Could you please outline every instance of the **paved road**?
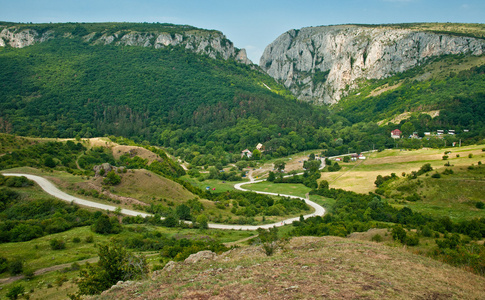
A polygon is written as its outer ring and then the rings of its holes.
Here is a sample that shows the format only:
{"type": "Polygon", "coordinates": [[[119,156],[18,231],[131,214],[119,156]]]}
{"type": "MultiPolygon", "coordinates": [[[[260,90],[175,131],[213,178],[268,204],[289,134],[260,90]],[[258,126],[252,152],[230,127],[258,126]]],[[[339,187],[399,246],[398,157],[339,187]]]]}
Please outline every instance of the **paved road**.
{"type": "MultiPolygon", "coordinates": [[[[3,173],[4,176],[24,176],[31,180],[35,181],[45,192],[59,199],[69,202],[88,207],[111,211],[115,211],[118,207],[103,204],[79,198],[68,194],[60,190],[53,184],[43,177],[29,174],[15,173],[3,173]]],[[[279,222],[271,224],[259,225],[254,226],[250,225],[236,225],[216,224],[210,223],[209,228],[217,229],[236,230],[256,230],[259,228],[265,228],[265,229],[282,226],[286,224],[290,224],[294,221],[299,219],[299,217],[295,217],[279,222]]],[[[300,199],[304,200],[309,205],[315,209],[315,212],[304,216],[304,218],[315,216],[323,216],[325,213],[325,209],[321,206],[314,202],[304,198],[295,196],[267,192],[253,191],[253,192],[261,194],[274,195],[300,199]]],[[[139,215],[144,217],[153,215],[145,213],[127,209],[122,209],[121,213],[125,215],[135,216],[139,215]]],[[[264,181],[264,180],[253,181],[252,177],[250,182],[239,183],[234,186],[236,190],[250,191],[241,187],[246,184],[256,183],[264,181]]]]}

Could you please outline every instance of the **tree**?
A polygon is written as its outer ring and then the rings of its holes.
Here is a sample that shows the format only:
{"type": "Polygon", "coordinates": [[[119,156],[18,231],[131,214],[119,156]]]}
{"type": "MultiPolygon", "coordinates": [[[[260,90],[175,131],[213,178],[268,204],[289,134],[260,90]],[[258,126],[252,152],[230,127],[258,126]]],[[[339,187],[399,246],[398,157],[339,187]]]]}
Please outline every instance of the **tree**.
{"type": "Polygon", "coordinates": [[[253,152],[253,156],[252,154],[253,159],[257,160],[261,159],[262,154],[260,150],[256,149],[253,152]]]}
{"type": "Polygon", "coordinates": [[[176,206],[176,213],[180,220],[190,220],[191,218],[191,209],[187,205],[183,204],[176,206]]]}
{"type": "Polygon", "coordinates": [[[138,257],[128,252],[119,244],[113,245],[100,245],[98,250],[99,260],[96,264],[87,264],[85,269],[80,271],[80,278],[78,282],[79,294],[82,295],[89,295],[98,294],[107,289],[119,281],[138,279],[145,276],[148,272],[148,267],[144,257],[138,257]]]}
{"type": "Polygon", "coordinates": [[[268,177],[267,181],[272,182],[276,179],[275,174],[274,172],[270,171],[268,175],[268,177]]]}
{"type": "Polygon", "coordinates": [[[407,121],[401,126],[401,130],[403,134],[404,137],[408,137],[409,136],[415,131],[415,127],[414,126],[411,122],[407,121]]]}
{"type": "Polygon", "coordinates": [[[204,214],[200,214],[202,215],[197,216],[196,221],[197,224],[200,229],[208,229],[208,220],[206,215],[204,214]]]}
{"type": "Polygon", "coordinates": [[[104,214],[99,217],[96,220],[92,226],[92,230],[97,233],[104,234],[108,234],[112,232],[113,227],[108,216],[104,214]]]}
{"type": "Polygon", "coordinates": [[[278,160],[274,162],[274,168],[280,172],[281,172],[285,169],[285,165],[286,165],[285,161],[281,160],[278,160]]]}
{"type": "Polygon", "coordinates": [[[46,156],[44,160],[44,165],[49,168],[53,168],[56,167],[56,163],[55,162],[51,156],[46,156]]]}
{"type": "Polygon", "coordinates": [[[329,189],[329,185],[328,181],[324,180],[322,180],[319,184],[319,185],[318,189],[321,190],[327,190],[329,189]]]}

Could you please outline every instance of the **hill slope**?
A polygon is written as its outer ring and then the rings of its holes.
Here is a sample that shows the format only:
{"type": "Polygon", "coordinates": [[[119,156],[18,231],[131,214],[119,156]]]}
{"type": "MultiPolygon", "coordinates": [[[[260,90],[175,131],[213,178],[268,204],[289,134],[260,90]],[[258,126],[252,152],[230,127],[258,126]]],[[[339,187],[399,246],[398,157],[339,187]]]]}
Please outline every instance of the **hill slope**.
{"type": "MultiPolygon", "coordinates": [[[[1,80],[0,105],[1,130],[31,136],[64,137],[89,137],[110,134],[148,140],[155,144],[177,147],[184,142],[204,144],[212,134],[227,135],[229,129],[249,119],[257,119],[260,127],[277,126],[269,134],[249,133],[243,138],[239,135],[231,134],[231,146],[241,141],[240,148],[268,140],[279,133],[285,135],[292,130],[300,130],[302,119],[307,118],[305,122],[317,127],[325,121],[324,110],[314,110],[307,104],[298,102],[290,96],[283,96],[286,92],[284,88],[254,66],[238,63],[232,55],[229,43],[220,33],[172,25],[164,29],[175,42],[180,34],[182,41],[156,48],[153,24],[46,24],[41,25],[23,25],[16,31],[7,26],[2,32],[30,32],[35,30],[38,42],[29,43],[29,47],[15,48],[6,43],[6,47],[0,47],[1,80]],[[111,43],[92,42],[101,40],[103,35],[108,40],[115,38],[111,43]],[[191,31],[198,42],[189,43],[191,31]],[[145,48],[144,38],[153,46],[145,48]],[[219,46],[211,46],[215,40],[219,46]],[[95,33],[92,39],[85,38],[95,33]],[[223,52],[214,52],[216,48],[223,52]]],[[[222,145],[227,145],[227,138],[212,137],[214,141],[223,140],[222,145]]]]}
{"type": "Polygon", "coordinates": [[[358,298],[369,299],[481,299],[485,292],[485,282],[484,278],[424,257],[412,254],[402,249],[380,245],[375,243],[352,241],[335,237],[312,238],[302,237],[292,239],[285,252],[280,252],[270,257],[265,256],[260,248],[254,247],[236,249],[218,256],[213,260],[202,260],[195,264],[187,262],[176,264],[172,269],[160,271],[151,279],[143,282],[128,282],[117,285],[93,299],[237,299],[354,299],[358,298]]]}

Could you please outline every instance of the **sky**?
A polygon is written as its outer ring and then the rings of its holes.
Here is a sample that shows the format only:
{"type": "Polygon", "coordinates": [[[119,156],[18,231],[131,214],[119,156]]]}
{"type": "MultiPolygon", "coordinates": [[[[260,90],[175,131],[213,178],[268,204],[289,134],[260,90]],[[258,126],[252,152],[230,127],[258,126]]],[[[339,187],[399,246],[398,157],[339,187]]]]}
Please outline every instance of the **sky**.
{"type": "Polygon", "coordinates": [[[22,0],[0,0],[0,21],[44,23],[81,22],[157,22],[189,25],[201,28],[219,30],[239,48],[245,48],[250,59],[257,64],[265,48],[280,35],[289,30],[312,26],[346,24],[377,24],[423,22],[485,23],[485,0],[313,0],[247,0],[243,1],[225,0],[22,0]]]}

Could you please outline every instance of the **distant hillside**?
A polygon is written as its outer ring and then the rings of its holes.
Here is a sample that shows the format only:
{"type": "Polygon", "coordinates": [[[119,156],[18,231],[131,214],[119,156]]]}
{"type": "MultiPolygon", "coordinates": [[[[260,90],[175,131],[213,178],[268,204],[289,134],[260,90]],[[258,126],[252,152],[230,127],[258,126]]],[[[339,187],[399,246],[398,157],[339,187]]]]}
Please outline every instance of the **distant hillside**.
{"type": "Polygon", "coordinates": [[[376,122],[385,123],[391,121],[398,123],[405,122],[406,118],[410,118],[416,131],[423,132],[446,128],[460,131],[469,130],[478,133],[482,131],[485,120],[485,57],[445,56],[433,60],[428,64],[381,80],[369,81],[340,101],[334,108],[336,112],[353,122],[376,122]],[[397,122],[393,118],[404,113],[408,116],[399,118],[397,122]],[[434,110],[433,118],[426,113],[434,110]]]}
{"type": "Polygon", "coordinates": [[[485,26],[481,24],[419,24],[364,25],[346,25],[311,27],[288,31],[280,36],[266,48],[260,61],[260,65],[267,73],[287,87],[300,99],[318,103],[334,104],[350,92],[364,85],[367,80],[387,78],[392,75],[406,71],[423,64],[434,57],[459,54],[481,56],[485,50],[485,26]]]}
{"type": "Polygon", "coordinates": [[[157,271],[151,278],[141,282],[126,282],[118,284],[99,296],[95,296],[89,299],[133,299],[133,293],[144,299],[331,299],[480,299],[485,292],[485,278],[425,257],[412,254],[403,249],[381,245],[371,242],[353,241],[336,237],[301,237],[292,239],[285,250],[270,257],[266,256],[260,247],[254,246],[235,249],[217,256],[213,259],[202,259],[203,254],[175,264],[161,271],[157,271]]]}

